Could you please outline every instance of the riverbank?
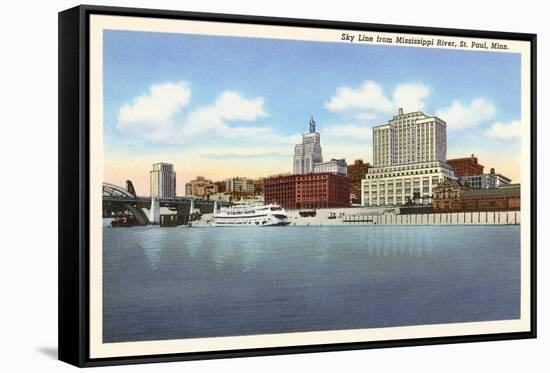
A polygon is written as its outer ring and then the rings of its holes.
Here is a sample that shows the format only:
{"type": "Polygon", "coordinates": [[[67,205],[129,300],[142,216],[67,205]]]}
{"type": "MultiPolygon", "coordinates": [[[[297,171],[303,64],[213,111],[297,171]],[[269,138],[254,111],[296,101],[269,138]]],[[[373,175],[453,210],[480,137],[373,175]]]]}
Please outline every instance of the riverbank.
{"type": "MultiPolygon", "coordinates": [[[[320,209],[308,211],[292,210],[287,212],[291,226],[314,226],[337,225],[451,225],[519,225],[521,221],[521,211],[488,211],[441,213],[409,214],[399,214],[397,209],[347,208],[337,208],[335,209],[320,209]]],[[[203,214],[200,220],[192,222],[192,226],[209,226],[213,214],[203,214]]]]}
{"type": "Polygon", "coordinates": [[[391,213],[379,214],[360,213],[348,214],[336,211],[326,211],[318,212],[316,216],[312,217],[303,217],[297,212],[290,211],[289,216],[292,225],[364,225],[368,224],[385,225],[490,225],[517,225],[521,223],[521,215],[519,211],[462,212],[444,213],[408,214],[395,214],[391,213]]]}

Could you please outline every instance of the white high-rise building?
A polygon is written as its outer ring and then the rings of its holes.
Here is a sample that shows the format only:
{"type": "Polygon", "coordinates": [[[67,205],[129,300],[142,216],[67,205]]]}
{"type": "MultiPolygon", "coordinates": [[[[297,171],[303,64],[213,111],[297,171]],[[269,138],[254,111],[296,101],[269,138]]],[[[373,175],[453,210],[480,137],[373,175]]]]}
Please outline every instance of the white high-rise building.
{"type": "Polygon", "coordinates": [[[150,173],[150,192],[152,197],[165,198],[171,198],[176,196],[176,174],[173,170],[173,165],[168,163],[158,163],[153,165],[153,169],[150,173]]]}
{"type": "Polygon", "coordinates": [[[442,120],[436,117],[430,117],[421,112],[416,112],[404,114],[402,109],[399,109],[399,115],[395,116],[386,124],[373,127],[374,156],[373,161],[373,166],[378,167],[407,164],[435,161],[446,162],[446,123],[442,120]]]}
{"type": "Polygon", "coordinates": [[[373,166],[362,181],[362,204],[370,206],[401,205],[410,200],[421,200],[425,203],[431,203],[432,189],[445,177],[455,178],[452,168],[446,162],[446,123],[439,118],[427,115],[421,112],[404,113],[400,108],[399,113],[385,124],[373,127],[373,166]]]}
{"type": "Polygon", "coordinates": [[[295,146],[293,169],[294,174],[298,174],[313,173],[315,164],[323,162],[322,154],[322,150],[320,142],[320,133],[315,130],[316,123],[312,117],[309,123],[309,132],[303,133],[302,143],[295,146]]]}

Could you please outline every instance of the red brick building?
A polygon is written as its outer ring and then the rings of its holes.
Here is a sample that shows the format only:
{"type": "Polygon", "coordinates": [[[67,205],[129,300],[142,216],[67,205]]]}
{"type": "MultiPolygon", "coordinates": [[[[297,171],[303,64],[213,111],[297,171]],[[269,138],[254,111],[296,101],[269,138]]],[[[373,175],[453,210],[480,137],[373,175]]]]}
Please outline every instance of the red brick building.
{"type": "Polygon", "coordinates": [[[434,212],[452,212],[475,211],[520,210],[520,188],[519,184],[512,184],[490,189],[472,189],[456,180],[445,180],[434,188],[433,209],[434,212]]]}
{"type": "Polygon", "coordinates": [[[365,178],[369,168],[370,168],[370,163],[363,163],[363,159],[359,159],[355,160],[353,164],[347,166],[347,172],[350,179],[351,185],[351,203],[361,203],[361,180],[365,178]]]}
{"type": "Polygon", "coordinates": [[[478,159],[472,153],[471,157],[462,158],[448,159],[447,162],[454,170],[455,176],[467,176],[482,175],[483,173],[484,166],[478,163],[478,159]]]}
{"type": "Polygon", "coordinates": [[[348,207],[350,202],[350,191],[351,185],[350,180],[347,176],[331,173],[314,173],[310,174],[299,174],[271,177],[264,179],[264,198],[266,203],[277,203],[287,209],[303,209],[318,208],[341,207],[348,207]]]}

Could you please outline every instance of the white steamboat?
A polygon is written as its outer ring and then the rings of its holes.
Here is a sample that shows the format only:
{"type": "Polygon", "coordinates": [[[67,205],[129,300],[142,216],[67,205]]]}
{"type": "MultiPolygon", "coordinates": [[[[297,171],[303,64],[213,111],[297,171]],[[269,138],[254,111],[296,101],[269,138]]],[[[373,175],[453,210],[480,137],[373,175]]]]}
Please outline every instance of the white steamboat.
{"type": "Polygon", "coordinates": [[[271,204],[265,205],[261,204],[247,205],[237,205],[225,208],[221,208],[218,212],[217,205],[215,203],[214,211],[211,222],[211,225],[217,227],[253,226],[285,226],[289,224],[287,213],[283,208],[276,204],[271,204]]]}

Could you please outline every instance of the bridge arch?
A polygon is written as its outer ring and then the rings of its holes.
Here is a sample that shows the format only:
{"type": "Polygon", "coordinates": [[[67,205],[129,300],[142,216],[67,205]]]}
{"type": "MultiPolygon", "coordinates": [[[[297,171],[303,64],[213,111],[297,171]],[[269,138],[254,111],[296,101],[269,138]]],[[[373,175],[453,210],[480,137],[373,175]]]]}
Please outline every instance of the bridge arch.
{"type": "Polygon", "coordinates": [[[136,196],[132,193],[122,187],[117,185],[104,182],[102,186],[102,195],[104,199],[104,207],[106,203],[110,204],[117,203],[133,214],[139,224],[144,225],[149,224],[149,220],[147,216],[144,212],[136,203],[136,196]],[[105,200],[106,196],[109,200],[109,198],[114,198],[118,199],[118,202],[111,201],[107,202],[105,200]],[[127,199],[129,201],[123,201],[127,199]]]}
{"type": "Polygon", "coordinates": [[[107,183],[104,182],[102,186],[102,195],[105,197],[120,197],[135,198],[135,195],[134,195],[125,189],[119,186],[113,184],[107,183]]]}

